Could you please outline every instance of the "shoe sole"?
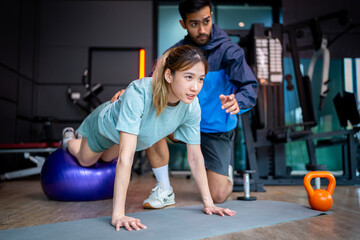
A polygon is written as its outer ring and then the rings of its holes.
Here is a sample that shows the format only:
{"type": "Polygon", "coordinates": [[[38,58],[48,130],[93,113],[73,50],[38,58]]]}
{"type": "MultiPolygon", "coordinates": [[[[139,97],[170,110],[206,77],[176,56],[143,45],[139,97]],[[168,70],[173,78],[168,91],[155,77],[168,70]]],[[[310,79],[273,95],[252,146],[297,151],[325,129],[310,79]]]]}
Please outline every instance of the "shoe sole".
{"type": "Polygon", "coordinates": [[[145,203],[143,206],[144,209],[162,209],[176,204],[175,201],[174,203],[168,204],[162,207],[158,208],[156,208],[150,205],[150,203],[145,203]]]}

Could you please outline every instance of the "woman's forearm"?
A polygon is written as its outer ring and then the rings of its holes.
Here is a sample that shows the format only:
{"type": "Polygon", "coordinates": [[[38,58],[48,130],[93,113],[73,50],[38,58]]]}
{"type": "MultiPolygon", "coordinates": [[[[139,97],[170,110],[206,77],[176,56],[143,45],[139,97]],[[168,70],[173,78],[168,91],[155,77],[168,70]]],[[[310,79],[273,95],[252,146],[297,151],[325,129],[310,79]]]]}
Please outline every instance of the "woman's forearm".
{"type": "Polygon", "coordinates": [[[227,215],[232,216],[236,213],[230,209],[226,209],[219,207],[215,206],[211,196],[208,183],[203,156],[201,152],[200,145],[187,145],[188,153],[188,159],[189,165],[191,169],[192,174],[198,186],[204,205],[204,210],[203,210],[206,214],[210,215],[214,213],[222,216],[227,215]]]}
{"type": "Polygon", "coordinates": [[[113,204],[113,210],[112,217],[118,217],[125,216],[125,209],[126,195],[130,179],[131,169],[131,165],[129,164],[124,164],[124,161],[120,159],[120,156],[117,165],[114,187],[113,204]]]}
{"type": "Polygon", "coordinates": [[[137,137],[138,136],[122,132],[120,134],[119,151],[118,160],[116,168],[116,173],[114,186],[113,205],[113,212],[112,216],[113,218],[125,216],[125,208],[126,196],[129,183],[130,179],[132,165],[133,159],[135,153],[137,137]]]}
{"type": "Polygon", "coordinates": [[[197,185],[199,189],[203,202],[205,206],[212,205],[213,205],[213,201],[210,192],[204,164],[199,163],[202,161],[199,159],[197,160],[195,160],[194,163],[193,167],[192,174],[197,185]]]}
{"type": "Polygon", "coordinates": [[[190,148],[188,146],[188,161],[192,174],[200,192],[203,202],[205,206],[212,205],[213,205],[213,201],[210,192],[207,177],[204,163],[204,159],[201,153],[200,147],[194,149],[194,147],[190,148]]]}

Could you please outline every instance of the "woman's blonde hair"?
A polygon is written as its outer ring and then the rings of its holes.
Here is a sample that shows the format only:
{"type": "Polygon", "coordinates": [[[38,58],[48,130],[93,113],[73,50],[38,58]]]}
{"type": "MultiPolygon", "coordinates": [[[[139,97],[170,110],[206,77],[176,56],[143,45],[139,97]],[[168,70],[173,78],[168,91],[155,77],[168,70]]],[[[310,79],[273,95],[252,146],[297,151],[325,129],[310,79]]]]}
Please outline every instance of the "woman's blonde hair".
{"type": "Polygon", "coordinates": [[[187,45],[182,45],[168,50],[164,53],[158,62],[154,71],[153,74],[152,90],[153,98],[152,96],[154,106],[156,110],[158,117],[165,108],[166,108],[168,100],[168,83],[165,79],[165,70],[168,69],[171,71],[171,74],[175,74],[176,71],[184,71],[189,69],[196,65],[197,63],[202,62],[205,67],[205,75],[208,70],[208,64],[205,56],[203,52],[198,48],[193,46],[187,45]]]}

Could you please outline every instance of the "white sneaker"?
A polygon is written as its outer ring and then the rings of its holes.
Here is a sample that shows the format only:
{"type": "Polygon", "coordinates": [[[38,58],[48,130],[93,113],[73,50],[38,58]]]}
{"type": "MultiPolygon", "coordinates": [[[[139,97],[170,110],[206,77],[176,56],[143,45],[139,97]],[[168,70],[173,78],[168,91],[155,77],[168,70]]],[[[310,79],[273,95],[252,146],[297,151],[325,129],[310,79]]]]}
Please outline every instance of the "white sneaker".
{"type": "Polygon", "coordinates": [[[170,190],[165,188],[163,183],[157,183],[155,187],[156,188],[153,188],[150,195],[143,203],[143,207],[149,209],[159,209],[163,208],[167,206],[174,205],[175,203],[175,195],[172,189],[170,190]]]}
{"type": "Polygon", "coordinates": [[[65,150],[67,147],[67,142],[72,139],[75,139],[74,129],[71,127],[67,127],[63,129],[62,134],[63,139],[62,142],[62,146],[65,150]]]}

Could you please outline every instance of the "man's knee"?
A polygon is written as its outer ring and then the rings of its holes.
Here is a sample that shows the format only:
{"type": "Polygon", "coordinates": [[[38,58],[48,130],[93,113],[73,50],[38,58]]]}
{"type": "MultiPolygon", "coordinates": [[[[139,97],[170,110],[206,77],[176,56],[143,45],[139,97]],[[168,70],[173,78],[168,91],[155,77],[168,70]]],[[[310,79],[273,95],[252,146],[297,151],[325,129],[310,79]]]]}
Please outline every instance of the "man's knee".
{"type": "Polygon", "coordinates": [[[211,192],[212,198],[214,202],[214,203],[219,204],[225,202],[227,199],[229,194],[227,192],[223,191],[214,191],[216,192],[211,192]]]}
{"type": "Polygon", "coordinates": [[[209,170],[207,171],[209,186],[210,192],[214,203],[222,203],[227,200],[228,196],[231,194],[233,187],[229,180],[228,180],[227,176],[222,175],[209,170]]]}

